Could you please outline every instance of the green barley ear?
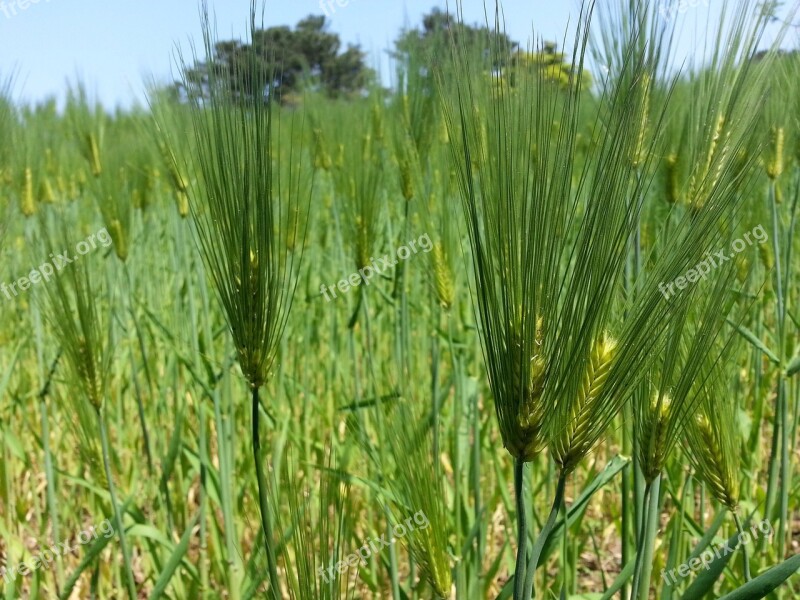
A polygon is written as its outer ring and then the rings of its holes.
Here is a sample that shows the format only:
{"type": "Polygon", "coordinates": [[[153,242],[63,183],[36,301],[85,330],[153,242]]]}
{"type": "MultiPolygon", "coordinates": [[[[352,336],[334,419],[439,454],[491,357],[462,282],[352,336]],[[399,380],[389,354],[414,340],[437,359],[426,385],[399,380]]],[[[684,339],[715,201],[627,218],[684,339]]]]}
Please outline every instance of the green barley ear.
{"type": "Polygon", "coordinates": [[[687,435],[688,447],[692,449],[688,454],[697,473],[706,484],[714,497],[723,505],[734,513],[738,507],[738,464],[735,459],[738,455],[736,446],[733,442],[736,424],[725,408],[731,403],[723,398],[718,398],[719,404],[712,409],[705,405],[687,427],[687,435]]]}
{"type": "Polygon", "coordinates": [[[639,461],[646,481],[651,482],[662,472],[670,447],[669,438],[671,418],[674,412],[671,398],[667,395],[663,395],[656,392],[650,399],[646,409],[637,413],[637,425],[636,430],[639,443],[639,461]]]}
{"type": "Polygon", "coordinates": [[[711,132],[707,150],[704,159],[694,171],[690,180],[686,197],[692,207],[702,207],[719,181],[722,171],[727,167],[726,160],[729,156],[731,131],[726,127],[726,119],[724,114],[720,113],[717,117],[715,126],[711,132]]]}
{"type": "Polygon", "coordinates": [[[36,206],[34,198],[34,189],[32,169],[29,167],[25,167],[23,175],[23,180],[21,194],[21,212],[26,217],[30,217],[36,213],[36,206]]]}
{"type": "Polygon", "coordinates": [[[128,241],[128,235],[119,219],[113,218],[108,224],[109,232],[114,244],[115,251],[119,259],[124,262],[127,260],[129,250],[128,241]]]}
{"type": "Polygon", "coordinates": [[[54,203],[56,199],[54,190],[51,181],[47,175],[43,175],[38,188],[38,202],[42,204],[50,204],[54,203]]]}
{"type": "Polygon", "coordinates": [[[774,256],[771,249],[767,244],[760,244],[758,247],[759,258],[763,266],[766,271],[771,271],[774,266],[774,256]]]}
{"type": "Polygon", "coordinates": [[[98,177],[103,174],[105,125],[108,120],[99,103],[92,104],[86,89],[82,84],[78,83],[75,87],[68,90],[65,114],[79,151],[94,177],[98,177]]]}
{"type": "Polygon", "coordinates": [[[193,145],[191,139],[186,140],[185,131],[191,130],[191,117],[185,106],[178,105],[155,89],[150,89],[148,98],[151,111],[154,115],[152,131],[154,135],[154,145],[158,150],[161,166],[166,171],[166,179],[175,195],[179,214],[183,218],[187,218],[190,214],[190,206],[189,195],[191,184],[189,173],[190,163],[187,157],[193,155],[193,145]]]}
{"type": "MultiPolygon", "coordinates": [[[[678,195],[668,193],[668,197],[680,197],[693,213],[706,204],[717,204],[720,198],[737,193],[743,186],[745,168],[755,164],[761,154],[760,149],[749,156],[745,151],[756,146],[755,141],[762,138],[758,128],[763,122],[761,117],[772,77],[776,72],[776,47],[786,32],[786,27],[781,27],[770,51],[761,52],[759,47],[763,43],[769,16],[763,5],[742,0],[725,3],[720,12],[719,26],[712,27],[717,42],[689,62],[680,80],[674,88],[674,100],[668,127],[671,131],[670,152],[679,153],[678,195]]],[[[765,132],[772,123],[766,123],[765,132]]]]}
{"type": "Polygon", "coordinates": [[[188,192],[190,187],[188,176],[184,174],[184,166],[177,160],[174,150],[163,140],[159,145],[159,149],[164,163],[166,164],[170,182],[176,196],[180,216],[184,218],[188,217],[190,213],[188,192]]]}
{"type": "Polygon", "coordinates": [[[437,125],[437,139],[438,143],[444,146],[449,145],[450,141],[449,133],[444,118],[439,118],[437,125]]]}
{"type": "Polygon", "coordinates": [[[630,158],[633,167],[637,169],[641,167],[648,159],[647,152],[650,112],[651,90],[652,78],[649,73],[643,73],[640,85],[640,98],[638,110],[640,111],[640,118],[639,131],[634,148],[630,158]]]}
{"type": "Polygon", "coordinates": [[[346,233],[345,241],[350,247],[356,270],[368,267],[378,248],[378,243],[384,212],[384,201],[382,189],[384,179],[386,155],[381,141],[373,138],[372,125],[369,121],[351,119],[345,121],[348,128],[345,143],[339,146],[339,155],[334,162],[334,167],[332,171],[336,200],[343,208],[342,216],[346,233]]]}
{"type": "Polygon", "coordinates": [[[770,129],[770,135],[768,144],[766,149],[765,164],[765,170],[769,179],[774,181],[780,177],[784,170],[784,153],[785,135],[784,128],[779,126],[772,126],[770,129]]]}
{"type": "MultiPolygon", "coordinates": [[[[133,215],[135,192],[139,186],[140,176],[135,168],[130,165],[130,148],[137,148],[137,142],[134,136],[139,135],[137,131],[124,128],[115,123],[112,130],[116,143],[104,149],[102,170],[91,167],[94,177],[89,180],[87,187],[101,214],[106,228],[114,241],[114,251],[121,262],[128,261],[133,235],[133,215]]],[[[80,132],[99,127],[91,117],[88,107],[81,105],[69,108],[73,113],[70,117],[76,130],[80,132]]],[[[97,119],[97,123],[103,123],[102,119],[97,119]]],[[[88,156],[90,163],[92,158],[88,156]]]]}
{"type": "MultiPolygon", "coordinates": [[[[429,277],[438,304],[445,311],[450,311],[456,302],[458,283],[457,263],[462,252],[460,243],[458,215],[453,215],[449,207],[449,199],[452,193],[452,183],[447,175],[443,176],[440,170],[435,168],[430,178],[428,202],[419,203],[422,215],[422,220],[433,241],[433,246],[429,253],[429,277]]],[[[442,160],[446,161],[447,156],[441,156],[442,160]]]]}
{"type": "MultiPolygon", "coordinates": [[[[486,63],[454,39],[453,59],[460,72],[454,82],[440,81],[452,155],[460,186],[462,206],[470,241],[475,303],[484,353],[503,443],[517,462],[529,461],[551,440],[557,439],[574,420],[574,401],[580,397],[584,371],[598,336],[609,324],[639,209],[633,199],[643,193],[649,181],[645,176],[637,186],[637,171],[647,172],[653,160],[652,141],[659,136],[663,93],[656,94],[658,61],[640,48],[637,41],[646,34],[637,12],[635,26],[615,48],[622,56],[617,65],[619,76],[609,79],[601,104],[589,107],[581,82],[587,57],[594,3],[584,3],[576,31],[574,52],[576,79],[566,90],[543,69],[522,70],[514,77],[488,77],[476,66],[486,63]],[[578,153],[578,134],[587,109],[594,109],[597,120],[590,137],[595,141],[583,156],[578,153]]],[[[601,394],[601,405],[591,409],[605,427],[624,401],[624,395],[601,394]]],[[[501,47],[491,49],[488,59],[499,66],[512,59],[501,47]]],[[[598,439],[594,427],[581,442],[581,447],[591,447],[598,439]]]]}
{"type": "Polygon", "coordinates": [[[678,158],[676,154],[672,153],[666,157],[664,162],[665,166],[664,170],[665,172],[665,200],[670,204],[676,204],[680,203],[681,198],[678,179],[678,158]]]}
{"type": "Polygon", "coordinates": [[[189,184],[188,177],[184,174],[172,148],[167,145],[166,142],[162,142],[159,146],[160,151],[165,164],[167,165],[170,181],[175,191],[185,193],[189,191],[189,184]]]}
{"type": "MultiPolygon", "coordinates": [[[[288,520],[276,509],[274,516],[280,530],[292,533],[281,547],[281,554],[286,580],[285,588],[291,600],[344,600],[351,597],[349,583],[353,578],[351,573],[341,573],[335,568],[338,563],[345,561],[353,550],[352,545],[355,538],[355,525],[356,509],[353,502],[348,477],[337,469],[337,462],[332,450],[327,447],[325,463],[315,468],[313,464],[304,466],[309,469],[305,477],[298,477],[298,467],[290,457],[283,461],[280,486],[288,506],[288,520]]],[[[272,506],[278,506],[278,498],[274,497],[272,506]]]]}
{"type": "Polygon", "coordinates": [[[161,172],[153,165],[154,159],[148,149],[142,149],[138,152],[137,161],[139,164],[131,169],[131,183],[132,207],[140,211],[147,211],[153,204],[156,190],[160,188],[160,184],[161,172]]]}
{"type": "MultiPolygon", "coordinates": [[[[450,516],[445,501],[445,489],[438,466],[440,458],[432,455],[433,447],[433,432],[426,419],[424,407],[412,399],[400,398],[396,407],[387,408],[385,404],[379,409],[386,411],[386,421],[394,423],[389,434],[389,444],[396,468],[389,480],[395,501],[392,505],[393,520],[398,524],[406,522],[413,512],[416,524],[413,530],[403,538],[409,551],[421,569],[423,578],[430,584],[439,598],[450,598],[452,585],[451,562],[448,546],[450,516]]],[[[380,469],[380,453],[367,448],[380,469]]]]}
{"type": "MultiPolygon", "coordinates": [[[[117,256],[123,263],[127,261],[129,256],[133,218],[133,183],[129,169],[121,166],[116,169],[108,169],[97,175],[91,183],[97,205],[114,243],[114,249],[117,256]]],[[[121,165],[122,161],[119,155],[120,149],[108,154],[114,160],[108,164],[121,165]]]]}
{"type": "Polygon", "coordinates": [[[436,295],[439,303],[444,309],[449,311],[455,300],[455,291],[451,266],[450,258],[447,254],[441,242],[435,242],[433,247],[432,254],[434,283],[436,295]]]}
{"type": "MultiPolygon", "coordinates": [[[[546,370],[543,345],[544,341],[544,329],[543,320],[540,316],[536,321],[532,354],[527,361],[525,355],[515,351],[512,357],[514,372],[513,381],[527,382],[518,393],[522,399],[517,417],[518,429],[511,429],[509,438],[513,447],[519,448],[518,453],[527,461],[533,459],[545,446],[544,430],[546,411],[545,405],[542,401],[546,370]]],[[[512,348],[522,348],[524,344],[519,332],[512,332],[512,348]]]]}
{"type": "MultiPolygon", "coordinates": [[[[209,66],[209,82],[204,90],[189,96],[194,149],[193,166],[198,180],[189,186],[189,198],[201,255],[215,286],[229,325],[243,373],[252,388],[257,390],[265,381],[286,324],[295,291],[305,236],[305,220],[310,194],[303,157],[288,134],[289,146],[281,139],[283,118],[278,113],[279,108],[268,99],[272,79],[254,57],[239,64],[220,64],[216,56],[207,13],[203,24],[206,55],[209,66]],[[252,94],[240,94],[227,85],[235,79],[246,83],[252,94]],[[297,251],[288,250],[295,238],[302,240],[297,251]]],[[[252,27],[255,32],[255,9],[252,5],[252,27]]],[[[184,62],[184,79],[190,69],[184,62]]],[[[186,89],[194,89],[185,79],[186,89]]],[[[293,122],[286,125],[293,132],[293,122]]]]}
{"type": "Polygon", "coordinates": [[[100,156],[100,136],[94,132],[90,132],[85,136],[84,143],[84,149],[83,151],[89,162],[92,174],[96,177],[100,176],[102,172],[102,168],[100,156]]]}
{"type": "Polygon", "coordinates": [[[184,192],[177,192],[176,195],[177,202],[179,214],[182,218],[186,218],[189,216],[190,212],[189,196],[184,192]]]}
{"type": "Polygon", "coordinates": [[[656,353],[659,358],[648,375],[653,388],[647,393],[640,393],[634,403],[634,430],[641,468],[646,481],[651,482],[660,475],[673,448],[693,421],[703,396],[704,389],[717,366],[726,356],[725,348],[720,346],[725,319],[733,308],[735,297],[730,291],[736,269],[734,264],[720,266],[714,276],[713,283],[683,292],[686,297],[672,299],[681,305],[671,317],[667,337],[656,353]]]}
{"type": "MultiPolygon", "coordinates": [[[[84,258],[78,263],[67,265],[44,286],[45,313],[62,348],[74,387],[80,391],[83,399],[99,413],[105,399],[111,359],[110,336],[110,317],[101,313],[100,307],[105,297],[103,291],[94,284],[89,268],[90,261],[84,258]]],[[[75,242],[69,234],[66,225],[68,218],[65,214],[57,213],[61,224],[57,240],[50,236],[47,215],[43,215],[40,221],[44,238],[49,246],[48,250],[56,251],[73,246],[75,242]]]]}
{"type": "Polygon", "coordinates": [[[344,144],[337,144],[336,148],[336,152],[334,160],[334,166],[339,167],[343,167],[345,159],[345,148],[344,144]]]}
{"type": "Polygon", "coordinates": [[[321,169],[325,171],[330,171],[333,165],[333,162],[327,148],[324,137],[323,131],[319,128],[313,128],[314,166],[317,169],[321,169]]]}
{"type": "Polygon", "coordinates": [[[616,355],[617,342],[606,332],[595,343],[584,372],[582,384],[574,401],[570,419],[558,438],[553,441],[551,448],[555,459],[565,473],[570,473],[591,450],[592,441],[599,436],[591,430],[598,424],[595,410],[610,372],[613,361],[616,355]]]}
{"type": "Polygon", "coordinates": [[[409,201],[413,199],[415,194],[414,175],[412,171],[411,159],[407,156],[400,159],[400,186],[402,195],[405,200],[409,201]]]}
{"type": "Polygon", "coordinates": [[[739,429],[736,416],[737,407],[736,396],[730,388],[727,378],[735,364],[732,359],[738,351],[736,332],[731,329],[728,334],[730,338],[718,354],[720,358],[710,369],[709,375],[704,382],[697,386],[699,399],[695,416],[687,424],[685,436],[686,442],[686,454],[699,477],[704,481],[715,498],[732,512],[736,513],[739,497],[740,449],[739,429]]]}

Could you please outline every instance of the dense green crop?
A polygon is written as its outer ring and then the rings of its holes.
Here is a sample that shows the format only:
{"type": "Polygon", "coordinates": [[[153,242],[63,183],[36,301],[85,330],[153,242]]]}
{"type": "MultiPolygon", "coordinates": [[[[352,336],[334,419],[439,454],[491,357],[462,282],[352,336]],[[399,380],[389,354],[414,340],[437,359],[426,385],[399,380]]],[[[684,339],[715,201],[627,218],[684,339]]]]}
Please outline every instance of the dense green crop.
{"type": "Polygon", "coordinates": [[[310,90],[296,107],[269,102],[271,74],[260,71],[264,60],[228,66],[224,83],[216,81],[209,25],[201,62],[209,69],[203,95],[186,102],[154,92],[149,111],[108,115],[76,87],[63,110],[15,105],[12,81],[0,85],[0,591],[7,598],[409,598],[698,598],[791,598],[796,596],[796,436],[800,405],[796,219],[800,197],[799,57],[764,48],[771,15],[743,0],[730,5],[694,62],[676,70],[672,13],[651,2],[583,3],[569,62],[546,42],[514,55],[499,27],[482,40],[455,38],[439,49],[432,70],[410,44],[400,91],[371,90],[362,97],[336,100],[310,90]],[[231,78],[265,94],[237,97],[231,78]]]}

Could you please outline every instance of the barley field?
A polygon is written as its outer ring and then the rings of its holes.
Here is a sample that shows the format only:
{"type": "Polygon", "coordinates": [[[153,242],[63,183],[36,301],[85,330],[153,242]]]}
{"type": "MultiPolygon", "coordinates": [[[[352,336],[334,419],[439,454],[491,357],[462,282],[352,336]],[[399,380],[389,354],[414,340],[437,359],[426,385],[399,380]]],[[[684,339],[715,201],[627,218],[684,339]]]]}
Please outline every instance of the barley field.
{"type": "Polygon", "coordinates": [[[403,47],[393,90],[366,80],[357,94],[334,96],[319,91],[312,68],[300,93],[279,93],[275,65],[290,60],[263,42],[260,5],[253,4],[249,49],[223,60],[210,16],[203,21],[205,38],[178,57],[180,80],[173,90],[152,89],[146,109],[107,111],[79,83],[69,89],[65,105],[21,103],[13,73],[0,74],[0,593],[3,598],[360,599],[780,599],[800,597],[798,430],[800,415],[800,235],[800,70],[795,7],[734,0],[686,61],[675,50],[687,2],[579,2],[564,49],[542,40],[512,48],[504,37],[502,9],[488,2],[486,24],[470,30],[454,5],[436,44],[403,47]]]}

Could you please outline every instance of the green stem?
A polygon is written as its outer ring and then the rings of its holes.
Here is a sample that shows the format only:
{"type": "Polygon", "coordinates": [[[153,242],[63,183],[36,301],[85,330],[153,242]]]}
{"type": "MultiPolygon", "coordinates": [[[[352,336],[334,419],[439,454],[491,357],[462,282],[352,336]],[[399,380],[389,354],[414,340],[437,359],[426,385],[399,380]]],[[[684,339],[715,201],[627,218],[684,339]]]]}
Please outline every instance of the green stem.
{"type": "MultiPolygon", "coordinates": [[[[41,377],[45,377],[39,396],[39,405],[42,435],[42,447],[44,452],[46,485],[46,501],[51,524],[52,539],[55,544],[59,544],[60,538],[59,520],[57,508],[58,504],[56,496],[57,483],[53,466],[53,456],[50,444],[50,436],[49,413],[47,403],[51,383],[63,351],[59,350],[46,375],[43,372],[43,346],[40,314],[38,310],[34,310],[32,316],[35,326],[35,335],[36,339],[38,370],[41,377]]],[[[56,593],[59,594],[64,579],[63,562],[60,558],[56,562],[55,575],[55,583],[56,593]]]]}
{"type": "MultiPolygon", "coordinates": [[[[622,470],[621,527],[621,568],[628,564],[632,552],[631,535],[632,537],[631,526],[635,518],[633,507],[633,479],[634,465],[631,460],[622,470]]],[[[632,410],[629,402],[623,408],[622,436],[623,454],[630,457],[633,451],[632,410]]],[[[623,585],[620,591],[620,598],[627,598],[627,585],[623,585]]]]}
{"type": "MultiPolygon", "coordinates": [[[[450,312],[439,307],[435,307],[434,312],[438,318],[437,326],[433,328],[434,333],[433,350],[436,360],[436,365],[434,373],[433,403],[434,451],[434,459],[437,469],[437,477],[441,478],[440,466],[440,434],[439,430],[441,415],[441,405],[439,401],[440,387],[438,380],[439,374],[440,345],[438,339],[438,328],[443,318],[447,321],[448,341],[448,347],[450,355],[452,379],[454,391],[453,406],[452,439],[451,453],[453,457],[453,505],[456,518],[454,531],[456,548],[460,548],[462,544],[461,499],[462,480],[461,475],[461,460],[460,427],[463,397],[461,390],[460,373],[457,364],[456,350],[453,341],[453,317],[450,312]]],[[[453,578],[455,582],[455,599],[460,600],[466,590],[466,569],[464,564],[457,562],[453,567],[453,578]]]]}
{"type": "Polygon", "coordinates": [[[646,485],[645,492],[646,505],[639,547],[637,549],[637,554],[634,579],[631,598],[635,600],[649,600],[651,575],[652,576],[655,539],[659,521],[659,498],[661,475],[659,474],[652,482],[646,485]]]}
{"type": "Polygon", "coordinates": [[[124,561],[125,577],[129,598],[134,600],[138,597],[135,588],[135,581],[131,566],[131,558],[127,543],[126,536],[121,513],[119,507],[112,475],[109,456],[110,456],[108,438],[105,422],[100,409],[96,413],[100,430],[103,461],[111,503],[113,508],[116,528],[119,535],[120,543],[124,561]]]}
{"type": "Polygon", "coordinates": [[[481,429],[478,392],[474,392],[471,396],[473,426],[472,463],[472,481],[474,504],[474,515],[478,530],[476,550],[475,568],[472,570],[476,579],[475,583],[476,589],[482,589],[483,572],[482,568],[485,540],[485,532],[482,515],[481,490],[481,429]]]}
{"type": "MultiPolygon", "coordinates": [[[[452,447],[453,465],[453,506],[456,517],[455,536],[455,547],[460,548],[462,544],[462,522],[461,518],[462,494],[462,483],[461,474],[462,466],[460,433],[461,429],[463,394],[461,379],[461,374],[455,347],[453,330],[454,318],[452,314],[447,312],[448,343],[451,361],[454,384],[454,391],[452,431],[453,439],[452,447]]],[[[436,432],[438,437],[439,410],[440,410],[438,398],[434,398],[436,432]]],[[[457,581],[463,576],[464,570],[463,565],[456,563],[454,569],[457,581]]],[[[435,453],[434,461],[439,465],[439,454],[435,453]]],[[[457,586],[457,593],[455,597],[459,598],[460,594],[457,586]]]]}
{"type": "MultiPolygon", "coordinates": [[[[534,584],[535,574],[543,548],[557,521],[558,517],[564,498],[566,479],[565,473],[561,471],[557,484],[555,496],[549,517],[536,540],[530,557],[527,566],[523,599],[528,600],[535,597],[535,588],[534,584]]],[[[566,520],[565,522],[565,537],[566,535],[566,520]]]]}
{"type": "MultiPolygon", "coordinates": [[[[226,553],[227,591],[230,600],[237,600],[241,597],[242,577],[241,553],[237,550],[236,533],[236,522],[234,515],[232,494],[234,487],[231,475],[234,471],[233,446],[230,442],[233,437],[228,435],[229,411],[222,405],[222,395],[219,388],[220,381],[225,386],[227,381],[224,369],[218,378],[215,374],[208,382],[210,395],[213,402],[214,418],[219,466],[218,470],[220,482],[220,500],[223,522],[226,553]]],[[[210,307],[208,290],[202,264],[198,261],[193,267],[201,302],[203,333],[206,339],[212,339],[210,307]]],[[[209,361],[215,362],[213,347],[205,348],[209,361]]],[[[178,241],[184,238],[178,226],[178,241]]],[[[195,332],[194,339],[199,340],[199,336],[195,332]]],[[[199,350],[195,356],[200,356],[199,350]]],[[[199,344],[198,340],[192,343],[199,344]]],[[[182,248],[186,245],[181,243],[182,248]]]]}
{"type": "MultiPolygon", "coordinates": [[[[753,423],[759,424],[763,423],[764,405],[764,397],[762,393],[762,354],[760,349],[753,347],[753,384],[754,396],[753,423]]],[[[747,444],[748,452],[744,453],[745,467],[743,472],[747,481],[752,481],[751,473],[754,469],[754,465],[762,465],[762,451],[761,436],[763,432],[760,425],[752,428],[747,444]]],[[[762,328],[762,321],[763,305],[761,310],[757,312],[754,333],[760,340],[763,333],[762,328]]],[[[746,489],[752,486],[742,486],[746,489]]]]}
{"type": "MultiPolygon", "coordinates": [[[[646,508],[646,493],[647,485],[641,467],[640,461],[639,442],[634,434],[633,439],[633,458],[634,506],[634,532],[635,538],[638,542],[644,529],[644,515],[646,508]]],[[[640,394],[641,390],[634,392],[640,394]]]]}
{"type": "MultiPolygon", "coordinates": [[[[788,432],[788,412],[785,382],[781,368],[778,373],[777,408],[779,413],[780,433],[780,493],[778,541],[779,556],[783,558],[785,551],[786,525],[788,519],[788,504],[790,468],[788,450],[789,439],[788,432]]],[[[785,346],[785,329],[786,303],[784,293],[780,236],[780,227],[776,194],[776,183],[772,181],[769,188],[772,220],[772,238],[775,264],[774,268],[775,278],[775,292],[777,304],[778,354],[782,365],[784,360],[785,346]]],[[[770,483],[775,484],[775,478],[770,483]]],[[[776,459],[773,454],[771,460],[776,459]]]]}
{"type": "MultiPolygon", "coordinates": [[[[130,354],[131,366],[131,377],[134,384],[135,396],[137,404],[137,412],[142,432],[142,436],[148,473],[152,476],[154,472],[150,438],[145,415],[144,405],[139,387],[134,354],[132,349],[130,354]]],[[[132,318],[140,346],[139,347],[142,355],[143,367],[147,371],[147,363],[143,341],[141,337],[133,301],[133,286],[129,268],[127,263],[125,263],[125,271],[127,283],[127,296],[128,308],[132,318]]],[[[150,393],[150,397],[153,397],[153,391],[151,386],[150,393]]],[[[148,376],[148,383],[150,379],[148,376]]]]}
{"type": "Polygon", "coordinates": [[[259,424],[259,410],[260,406],[259,395],[259,389],[256,385],[252,387],[252,443],[258,489],[260,513],[267,557],[270,580],[270,594],[276,600],[280,599],[279,590],[279,579],[277,569],[277,563],[274,552],[270,509],[268,503],[268,489],[261,459],[261,450],[259,424]]]}
{"type": "Polygon", "coordinates": [[[779,374],[778,406],[781,414],[780,418],[781,426],[781,456],[780,515],[778,538],[778,555],[781,560],[785,557],[785,551],[787,532],[786,527],[789,520],[789,511],[788,507],[791,484],[791,469],[789,451],[789,428],[788,399],[786,391],[786,381],[782,374],[779,374]]]}
{"type": "Polygon", "coordinates": [[[699,503],[700,509],[698,521],[701,530],[705,530],[705,518],[706,496],[706,485],[705,481],[701,480],[700,483],[700,496],[699,503]]]}
{"type": "Polygon", "coordinates": [[[561,495],[561,502],[559,508],[560,514],[563,515],[564,529],[561,541],[561,563],[560,568],[562,579],[561,598],[565,600],[568,596],[572,595],[576,573],[577,566],[575,560],[572,559],[568,542],[567,527],[567,514],[565,498],[563,492],[561,495]]]}
{"type": "MultiPolygon", "coordinates": [[[[56,489],[57,485],[54,472],[52,454],[50,443],[50,431],[47,399],[51,382],[61,356],[61,349],[52,364],[43,387],[39,395],[43,446],[45,458],[45,470],[47,486],[46,491],[47,504],[50,515],[52,535],[54,543],[58,544],[60,540],[59,523],[57,508],[56,489]]],[[[56,592],[60,593],[60,589],[63,582],[63,569],[62,562],[59,558],[56,562],[55,578],[56,586],[56,592]]],[[[37,332],[39,322],[37,318],[37,332]]]]}
{"type": "MultiPolygon", "coordinates": [[[[743,568],[746,581],[751,581],[751,576],[750,567],[746,544],[741,544],[743,568]]],[[[743,533],[744,531],[738,514],[734,510],[733,515],[734,521],[738,531],[740,540],[743,539],[743,533]]]]}
{"type": "MultiPolygon", "coordinates": [[[[434,332],[431,347],[431,381],[432,411],[432,423],[431,423],[433,439],[433,453],[434,467],[438,476],[440,472],[440,414],[441,408],[439,400],[439,367],[440,355],[438,333],[438,327],[434,327],[434,332]]],[[[437,312],[437,316],[441,314],[437,312]]]]}
{"type": "MultiPolygon", "coordinates": [[[[767,490],[765,504],[765,512],[766,518],[772,521],[774,516],[774,511],[775,499],[777,492],[777,487],[779,471],[779,465],[778,456],[780,440],[781,424],[781,417],[782,411],[777,408],[773,425],[770,449],[770,455],[768,465],[768,477],[767,490]]],[[[766,545],[766,538],[762,538],[762,542],[766,545]]]]}
{"type": "MultiPolygon", "coordinates": [[[[782,413],[781,418],[783,425],[781,429],[781,491],[780,500],[781,520],[779,526],[779,557],[785,557],[786,533],[786,527],[789,522],[789,495],[792,488],[792,474],[790,458],[793,454],[793,449],[796,429],[790,421],[789,414],[789,396],[787,390],[787,381],[782,367],[779,374],[779,396],[783,400],[778,404],[782,413]]],[[[779,318],[781,351],[779,355],[784,361],[786,349],[786,322],[788,303],[784,294],[791,297],[791,278],[792,272],[791,265],[798,204],[800,200],[800,190],[796,189],[791,208],[790,223],[786,238],[786,250],[785,271],[781,285],[781,305],[779,318]]],[[[777,203],[773,194],[773,231],[779,231],[777,219],[777,203]]],[[[780,268],[776,261],[776,269],[780,268]]],[[[796,423],[797,414],[794,419],[796,423]]]]}
{"type": "MultiPolygon", "coordinates": [[[[783,291],[783,278],[780,241],[780,228],[777,203],[775,183],[773,181],[770,185],[770,193],[772,225],[772,237],[774,257],[775,287],[777,305],[778,327],[778,334],[782,345],[783,342],[784,325],[785,311],[785,299],[783,291]]],[[[782,358],[783,350],[783,346],[781,345],[779,354],[782,358]]]]}
{"type": "Polygon", "coordinates": [[[517,527],[518,548],[516,562],[514,592],[514,600],[524,600],[523,592],[526,575],[527,524],[525,500],[524,495],[524,462],[522,458],[516,458],[514,465],[514,481],[518,529],[517,527]]]}
{"type": "Polygon", "coordinates": [[[199,563],[201,586],[200,595],[201,599],[206,598],[210,587],[209,582],[208,550],[206,517],[207,507],[207,465],[206,461],[208,454],[206,436],[206,418],[203,403],[203,396],[198,404],[199,434],[200,474],[200,553],[199,563]]]}
{"type": "MultiPolygon", "coordinates": [[[[60,539],[56,497],[55,494],[56,484],[53,467],[52,456],[49,440],[50,435],[48,411],[46,401],[43,395],[40,400],[40,410],[45,467],[46,480],[47,484],[46,491],[48,510],[50,514],[52,536],[54,544],[58,544],[60,539]]],[[[63,572],[61,560],[58,560],[56,564],[56,571],[55,575],[56,583],[56,592],[59,593],[63,577],[63,572]]]]}
{"type": "MultiPolygon", "coordinates": [[[[197,404],[199,461],[200,470],[199,477],[199,510],[200,514],[199,521],[200,528],[199,537],[200,600],[207,598],[210,587],[208,552],[207,505],[208,494],[207,490],[209,461],[205,404],[205,399],[209,397],[207,389],[201,396],[197,404]]],[[[198,314],[195,292],[191,275],[192,271],[191,260],[182,244],[175,249],[176,255],[180,257],[181,271],[184,275],[181,282],[191,291],[187,296],[191,328],[191,340],[194,357],[199,357],[200,353],[198,329],[198,314]]],[[[201,367],[199,359],[197,367],[201,367]]],[[[177,227],[178,233],[182,229],[177,227]]],[[[213,381],[208,383],[213,386],[213,381]]]]}
{"type": "MultiPolygon", "coordinates": [[[[368,376],[370,389],[375,398],[375,412],[378,440],[386,440],[383,403],[378,389],[372,352],[372,334],[369,303],[366,286],[361,286],[361,296],[364,315],[364,328],[368,376]]],[[[400,596],[399,571],[395,544],[391,544],[388,549],[390,570],[390,577],[393,600],[399,600],[400,596]]],[[[380,462],[380,481],[384,481],[383,465],[387,464],[384,444],[377,444],[380,462]]],[[[390,514],[387,507],[385,512],[387,531],[391,538],[391,523],[390,514]]]]}

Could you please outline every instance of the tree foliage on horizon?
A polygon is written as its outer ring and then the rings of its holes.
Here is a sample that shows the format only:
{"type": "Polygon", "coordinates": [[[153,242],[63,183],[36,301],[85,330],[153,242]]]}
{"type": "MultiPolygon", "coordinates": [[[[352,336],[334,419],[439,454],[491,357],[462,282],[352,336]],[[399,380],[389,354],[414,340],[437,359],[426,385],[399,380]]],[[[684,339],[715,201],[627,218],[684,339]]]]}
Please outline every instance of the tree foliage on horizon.
{"type": "MultiPolygon", "coordinates": [[[[198,61],[187,71],[185,80],[175,83],[170,89],[179,96],[209,97],[210,68],[216,68],[214,80],[224,83],[234,95],[246,99],[258,94],[269,95],[267,90],[255,90],[253,81],[234,75],[242,72],[247,61],[255,60],[259,72],[275,74],[271,79],[271,91],[284,104],[298,104],[300,92],[311,90],[333,98],[349,98],[358,96],[376,82],[376,73],[365,64],[366,55],[359,45],[348,44],[344,49],[339,34],[329,31],[327,17],[310,15],[293,27],[277,26],[255,30],[250,43],[239,40],[221,40],[214,45],[212,60],[198,61]]],[[[530,67],[530,63],[551,70],[554,78],[567,85],[572,81],[572,66],[553,43],[545,44],[539,53],[526,52],[519,43],[504,33],[489,30],[485,24],[468,25],[435,6],[429,13],[423,14],[420,27],[404,30],[398,37],[390,54],[398,62],[406,80],[411,74],[427,76],[444,65],[442,57],[446,56],[451,37],[472,48],[493,48],[493,52],[485,52],[487,72],[530,67]]]]}
{"type": "MultiPolygon", "coordinates": [[[[454,44],[470,53],[472,57],[483,61],[483,70],[492,77],[507,77],[512,83],[524,72],[540,71],[544,79],[568,88],[579,79],[574,71],[574,66],[564,52],[560,51],[557,42],[543,41],[532,47],[526,47],[510,37],[503,31],[489,28],[485,23],[469,25],[450,13],[435,7],[421,18],[421,27],[404,30],[395,42],[395,49],[391,54],[398,62],[401,74],[399,81],[424,80],[430,77],[432,72],[447,70],[450,47],[454,44]]],[[[590,74],[584,70],[582,86],[589,89],[592,81],[590,74]]]]}
{"type": "Polygon", "coordinates": [[[366,55],[358,45],[349,44],[344,49],[338,34],[328,31],[325,16],[308,15],[293,28],[286,25],[254,30],[250,44],[239,40],[222,40],[215,43],[211,60],[197,61],[186,73],[185,81],[177,82],[174,86],[181,95],[208,97],[209,79],[224,83],[234,95],[244,100],[259,95],[267,96],[268,90],[256,90],[252,79],[237,74],[252,72],[252,68],[242,69],[249,61],[255,61],[258,72],[274,74],[267,86],[281,103],[294,103],[302,90],[314,90],[333,98],[360,95],[375,79],[375,72],[364,64],[366,55]],[[217,70],[214,77],[210,79],[210,68],[217,70]]]}
{"type": "MultiPolygon", "coordinates": [[[[486,25],[469,25],[461,21],[454,15],[435,7],[428,13],[423,15],[420,28],[416,28],[404,30],[395,42],[395,50],[391,53],[394,58],[402,60],[412,55],[428,62],[430,67],[442,67],[447,61],[451,44],[456,43],[463,47],[483,49],[488,57],[490,47],[492,58],[504,55],[510,57],[521,45],[504,33],[489,31],[486,25]]],[[[508,63],[501,59],[491,68],[499,68],[508,63]]]]}

